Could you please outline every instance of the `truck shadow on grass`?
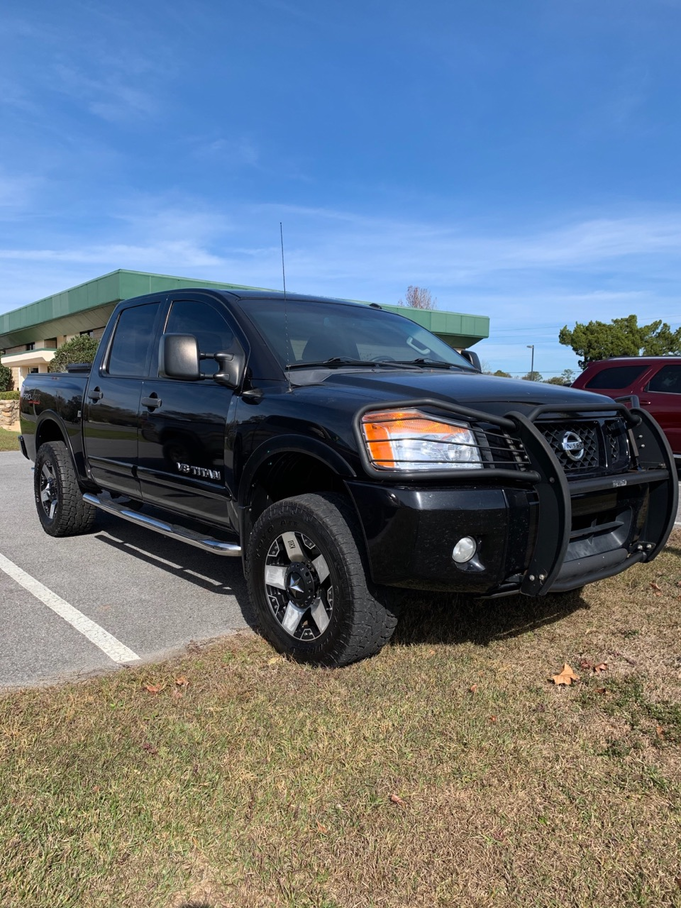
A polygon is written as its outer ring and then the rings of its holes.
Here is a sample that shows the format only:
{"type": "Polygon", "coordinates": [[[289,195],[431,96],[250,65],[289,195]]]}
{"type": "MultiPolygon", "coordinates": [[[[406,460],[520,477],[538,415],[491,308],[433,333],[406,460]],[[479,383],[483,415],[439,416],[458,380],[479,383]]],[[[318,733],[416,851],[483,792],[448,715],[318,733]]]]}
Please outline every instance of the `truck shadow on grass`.
{"type": "MultiPolygon", "coordinates": [[[[579,592],[536,598],[517,596],[492,600],[482,600],[454,594],[411,592],[405,591],[402,599],[399,622],[391,642],[399,645],[472,643],[486,645],[494,641],[521,635],[561,620],[576,611],[590,608],[579,592]]],[[[240,559],[215,556],[106,514],[99,514],[95,538],[99,541],[214,595],[234,597],[243,618],[249,628],[257,632],[258,625],[250,604],[240,559]]]]}
{"type": "Polygon", "coordinates": [[[439,593],[430,595],[414,592],[413,597],[408,596],[400,609],[400,617],[392,642],[396,645],[473,643],[484,646],[492,642],[519,636],[560,621],[579,610],[587,610],[591,608],[578,590],[571,593],[535,598],[518,595],[505,598],[484,600],[469,597],[439,593]]]}

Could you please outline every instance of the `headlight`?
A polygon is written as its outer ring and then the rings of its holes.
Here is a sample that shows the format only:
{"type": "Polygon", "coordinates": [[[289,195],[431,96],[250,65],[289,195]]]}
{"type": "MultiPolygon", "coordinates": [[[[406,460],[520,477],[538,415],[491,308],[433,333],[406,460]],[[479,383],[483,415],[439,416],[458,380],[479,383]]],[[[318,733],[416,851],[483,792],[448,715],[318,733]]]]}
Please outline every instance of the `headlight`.
{"type": "Polygon", "coordinates": [[[469,425],[436,419],[416,409],[386,410],[368,412],[362,417],[361,427],[371,465],[377,470],[396,471],[437,471],[449,469],[479,469],[483,467],[480,451],[469,425]]]}

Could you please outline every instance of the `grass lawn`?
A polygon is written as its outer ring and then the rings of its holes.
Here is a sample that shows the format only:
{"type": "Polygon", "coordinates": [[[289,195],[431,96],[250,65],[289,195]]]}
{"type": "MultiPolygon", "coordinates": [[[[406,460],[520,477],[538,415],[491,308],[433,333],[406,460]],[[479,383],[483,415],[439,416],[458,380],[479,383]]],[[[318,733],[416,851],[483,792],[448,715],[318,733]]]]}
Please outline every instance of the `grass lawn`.
{"type": "Polygon", "coordinates": [[[0,452],[9,451],[16,451],[20,450],[18,439],[18,433],[1,428],[0,429],[0,452]]]}
{"type": "Polygon", "coordinates": [[[681,533],[655,562],[573,594],[538,600],[518,598],[485,602],[416,599],[392,643],[376,658],[334,672],[287,663],[256,637],[234,636],[163,663],[139,667],[76,683],[0,696],[0,888],[2,905],[59,908],[90,906],[138,908],[366,908],[633,906],[680,906],[681,895],[681,533]],[[565,688],[550,681],[567,661],[581,679],[565,688]]]}

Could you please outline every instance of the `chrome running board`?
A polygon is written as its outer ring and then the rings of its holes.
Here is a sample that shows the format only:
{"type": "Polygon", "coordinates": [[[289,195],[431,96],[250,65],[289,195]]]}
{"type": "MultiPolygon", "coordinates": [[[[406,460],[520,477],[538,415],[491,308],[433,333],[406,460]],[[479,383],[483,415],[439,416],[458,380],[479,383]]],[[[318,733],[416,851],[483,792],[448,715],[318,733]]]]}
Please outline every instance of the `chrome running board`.
{"type": "Polygon", "coordinates": [[[241,546],[235,543],[224,542],[206,535],[202,535],[184,527],[159,520],[135,511],[110,499],[103,499],[91,493],[85,493],[82,498],[91,505],[135,524],[196,547],[208,552],[228,557],[240,557],[242,553],[241,546]]]}

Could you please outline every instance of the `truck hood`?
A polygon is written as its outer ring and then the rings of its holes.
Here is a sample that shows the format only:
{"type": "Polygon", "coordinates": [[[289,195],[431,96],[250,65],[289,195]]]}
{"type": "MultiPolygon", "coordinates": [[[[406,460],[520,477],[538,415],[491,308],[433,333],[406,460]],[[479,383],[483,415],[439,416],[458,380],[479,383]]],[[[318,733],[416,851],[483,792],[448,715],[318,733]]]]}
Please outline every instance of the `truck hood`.
{"type": "Polygon", "coordinates": [[[526,413],[541,405],[553,405],[557,406],[602,403],[604,410],[612,404],[601,395],[572,388],[522,380],[516,380],[474,373],[427,370],[422,371],[402,370],[391,372],[382,369],[370,372],[340,371],[331,372],[318,387],[336,395],[344,391],[368,403],[428,398],[437,399],[500,415],[515,410],[526,413]]]}

